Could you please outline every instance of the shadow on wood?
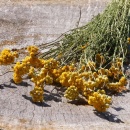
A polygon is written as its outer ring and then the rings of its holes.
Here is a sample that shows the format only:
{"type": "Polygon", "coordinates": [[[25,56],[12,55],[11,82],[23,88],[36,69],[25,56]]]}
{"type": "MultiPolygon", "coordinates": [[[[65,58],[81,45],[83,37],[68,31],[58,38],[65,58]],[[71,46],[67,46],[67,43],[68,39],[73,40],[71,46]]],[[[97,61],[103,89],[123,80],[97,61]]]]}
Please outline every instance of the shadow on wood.
{"type": "Polygon", "coordinates": [[[105,112],[103,113],[95,111],[94,110],[94,114],[99,117],[114,123],[124,123],[122,120],[117,117],[118,116],[109,112],[105,112]]]}
{"type": "Polygon", "coordinates": [[[25,95],[22,95],[22,97],[23,97],[27,100],[28,100],[34,104],[35,105],[42,107],[51,107],[51,106],[44,102],[38,102],[36,103],[32,102],[32,98],[25,95]]]}

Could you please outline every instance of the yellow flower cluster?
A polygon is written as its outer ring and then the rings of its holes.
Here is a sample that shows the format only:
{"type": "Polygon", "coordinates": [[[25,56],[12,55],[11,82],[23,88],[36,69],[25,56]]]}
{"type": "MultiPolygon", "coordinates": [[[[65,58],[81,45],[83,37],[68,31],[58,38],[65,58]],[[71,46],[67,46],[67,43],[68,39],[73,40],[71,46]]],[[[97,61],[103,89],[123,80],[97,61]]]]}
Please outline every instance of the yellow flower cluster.
{"type": "Polygon", "coordinates": [[[44,65],[44,60],[42,59],[37,58],[36,56],[30,57],[32,56],[27,56],[21,61],[35,68],[42,68],[44,65]]]}
{"type": "Polygon", "coordinates": [[[53,82],[53,78],[50,76],[48,74],[45,78],[45,83],[48,84],[52,84],[53,82]]]}
{"type": "Polygon", "coordinates": [[[100,54],[97,54],[95,57],[96,63],[101,66],[105,63],[106,63],[106,61],[104,57],[100,54]]]}
{"type": "Polygon", "coordinates": [[[127,84],[127,80],[126,77],[122,76],[119,81],[122,86],[125,86],[127,84]]]}
{"type": "Polygon", "coordinates": [[[35,68],[42,68],[44,65],[44,60],[43,59],[39,59],[37,56],[38,52],[38,48],[35,46],[29,46],[28,48],[27,46],[28,53],[29,51],[29,56],[26,56],[22,61],[22,62],[27,64],[35,68]]]}
{"type": "Polygon", "coordinates": [[[90,89],[87,85],[86,88],[85,86],[83,90],[83,94],[88,100],[89,96],[93,96],[92,95],[94,91],[95,90],[90,89]]]}
{"type": "Polygon", "coordinates": [[[81,81],[83,86],[83,82],[82,79],[75,78],[76,74],[78,77],[78,73],[76,72],[72,72],[70,71],[74,70],[74,65],[66,66],[64,66],[60,68],[58,68],[59,63],[52,59],[51,58],[51,63],[50,65],[49,60],[44,61],[44,65],[45,67],[41,69],[39,73],[34,75],[35,71],[34,72],[34,67],[31,67],[29,71],[29,76],[33,77],[31,78],[32,82],[34,82],[36,87],[37,86],[38,86],[42,88],[43,90],[44,83],[47,84],[52,84],[54,80],[55,81],[60,82],[62,86],[66,86],[67,87],[72,86],[72,84],[73,84],[79,87],[80,85],[81,87],[81,81]],[[67,82],[67,75],[69,80],[67,82]],[[53,67],[54,69],[51,68],[53,67]],[[71,74],[71,79],[70,77],[71,74]]]}
{"type": "Polygon", "coordinates": [[[36,85],[34,86],[38,86],[42,88],[43,88],[44,83],[45,79],[43,78],[40,77],[42,76],[33,76],[35,77],[31,78],[31,81],[36,85]]]}
{"type": "Polygon", "coordinates": [[[16,63],[13,69],[14,70],[13,79],[15,83],[20,83],[22,80],[22,76],[28,73],[29,73],[29,76],[32,76],[34,72],[33,70],[35,70],[32,68],[42,68],[44,65],[44,61],[43,59],[39,59],[36,55],[38,52],[38,48],[34,46],[30,46],[26,49],[29,51],[29,55],[31,56],[26,56],[22,61],[21,63],[19,62],[16,63]]]}
{"type": "Polygon", "coordinates": [[[125,77],[124,76],[120,78],[122,79],[119,80],[119,82],[113,82],[115,83],[111,82],[113,83],[108,83],[107,86],[108,89],[116,92],[121,92],[119,91],[123,89],[121,88],[124,88],[125,84],[126,86],[127,81],[125,77]]]}
{"type": "Polygon", "coordinates": [[[35,87],[34,90],[30,91],[30,94],[32,97],[33,102],[43,102],[43,89],[40,87],[35,87]]]}
{"type": "Polygon", "coordinates": [[[24,63],[17,62],[13,68],[14,74],[13,75],[13,79],[15,83],[20,83],[22,80],[22,76],[28,73],[30,68],[30,66],[24,63]]]}
{"type": "MultiPolygon", "coordinates": [[[[110,70],[102,68],[100,69],[96,72],[88,71],[89,72],[82,71],[84,72],[72,72],[68,71],[66,72],[62,72],[58,79],[59,79],[58,81],[60,82],[62,86],[68,87],[71,86],[76,86],[80,92],[81,90],[82,92],[85,96],[86,97],[87,97],[94,91],[98,89],[107,89],[111,90],[113,88],[114,92],[115,91],[118,92],[120,91],[116,91],[118,89],[114,89],[114,87],[109,87],[112,86],[112,85],[109,80],[109,77],[111,74],[110,70]]],[[[83,66],[82,67],[83,69],[83,66]]]]}
{"type": "MultiPolygon", "coordinates": [[[[32,76],[31,80],[35,85],[34,90],[31,91],[30,94],[32,98],[33,101],[36,102],[43,102],[43,97],[44,99],[43,95],[44,91],[44,82],[45,78],[42,78],[42,75],[36,75],[32,74],[31,76],[32,76]]],[[[30,68],[30,73],[34,72],[34,68],[30,68]]]]}
{"type": "Polygon", "coordinates": [[[130,37],[127,38],[127,43],[130,44],[130,37]]]}
{"type": "Polygon", "coordinates": [[[119,79],[120,75],[121,77],[123,73],[122,73],[121,69],[118,68],[114,66],[110,66],[112,67],[109,69],[111,73],[111,75],[109,75],[115,79],[119,79]]]}
{"type": "Polygon", "coordinates": [[[70,100],[74,100],[78,98],[79,93],[78,88],[74,86],[70,86],[70,88],[69,86],[65,92],[64,96],[68,99],[70,100]]]}
{"type": "Polygon", "coordinates": [[[118,57],[117,57],[115,61],[115,65],[116,67],[121,69],[123,63],[123,59],[118,57]]]}
{"type": "Polygon", "coordinates": [[[92,96],[89,96],[88,103],[93,106],[94,106],[95,109],[100,112],[105,112],[107,109],[107,107],[108,109],[111,103],[111,97],[106,95],[104,90],[100,90],[96,92],[94,92],[92,96]]]}
{"type": "Polygon", "coordinates": [[[28,75],[30,78],[34,77],[35,73],[35,68],[31,66],[29,70],[28,75]]]}
{"type": "Polygon", "coordinates": [[[30,54],[31,57],[35,57],[38,52],[39,48],[38,50],[38,47],[34,46],[28,46],[27,49],[30,54]]]}
{"type": "Polygon", "coordinates": [[[51,73],[54,81],[57,82],[59,82],[59,78],[62,73],[62,71],[59,67],[58,69],[54,69],[50,72],[53,72],[51,73]]]}
{"type": "Polygon", "coordinates": [[[95,81],[89,80],[88,81],[84,81],[84,86],[82,87],[86,89],[87,88],[88,88],[92,90],[96,89],[94,88],[97,87],[97,83],[95,81]]]}
{"type": "Polygon", "coordinates": [[[35,84],[35,86],[38,86],[40,87],[43,88],[44,82],[45,82],[45,79],[47,74],[47,69],[44,68],[42,68],[41,71],[37,75],[36,72],[34,71],[34,68],[30,68],[30,70],[29,70],[30,72],[29,72],[29,75],[31,75],[31,80],[35,84]],[[35,73],[35,74],[34,74],[35,73]]]}
{"type": "Polygon", "coordinates": [[[52,58],[51,58],[47,60],[44,60],[44,68],[49,69],[49,70],[52,69],[57,69],[59,66],[59,62],[52,58]]]}
{"type": "Polygon", "coordinates": [[[105,75],[97,75],[99,76],[95,79],[97,87],[97,88],[101,89],[105,88],[106,85],[109,81],[108,77],[105,75]]]}
{"type": "Polygon", "coordinates": [[[27,72],[28,74],[31,66],[34,67],[39,68],[37,67],[42,67],[41,63],[42,65],[43,63],[42,64],[42,60],[38,59],[35,55],[37,53],[38,49],[38,48],[34,46],[30,46],[27,48],[30,53],[30,56],[26,56],[22,61],[21,63],[19,62],[17,62],[13,68],[14,74],[13,75],[13,79],[15,83],[20,83],[22,80],[23,75],[27,74],[27,72]]]}
{"type": "Polygon", "coordinates": [[[86,70],[91,70],[91,71],[95,70],[96,66],[96,63],[92,61],[88,61],[86,65],[86,70]]]}
{"type": "Polygon", "coordinates": [[[64,72],[59,76],[58,80],[59,78],[59,83],[61,83],[61,85],[66,87],[73,86],[77,87],[80,91],[81,90],[84,88],[85,79],[83,79],[83,76],[87,76],[85,74],[85,72],[82,76],[82,73],[81,75],[77,72],[64,72]]]}
{"type": "Polygon", "coordinates": [[[56,60],[52,58],[45,60],[46,59],[41,59],[37,57],[38,52],[38,48],[34,46],[29,46],[27,49],[29,53],[29,56],[27,56],[21,61],[23,62],[17,62],[13,69],[14,73],[13,78],[15,83],[20,83],[22,80],[23,75],[28,74],[28,75],[31,79],[31,80],[34,84],[34,88],[30,93],[34,102],[42,102],[43,100],[44,86],[46,84],[52,84],[56,82],[61,84],[62,86],[66,87],[66,90],[64,96],[70,100],[74,100],[78,98],[79,94],[83,96],[87,99],[89,104],[94,106],[97,111],[104,112],[109,106],[111,102],[111,98],[110,97],[106,95],[104,90],[111,90],[116,92],[120,92],[123,91],[124,87],[126,84],[126,79],[123,75],[122,70],[122,60],[121,58],[117,58],[108,69],[104,68],[102,68],[102,64],[104,64],[105,60],[103,56],[99,54],[97,55],[96,56],[96,62],[90,61],[89,61],[85,64],[81,64],[81,66],[77,66],[73,64],[61,66],[59,61],[56,60]]]}
{"type": "Polygon", "coordinates": [[[8,49],[4,49],[0,54],[0,65],[8,65],[14,62],[15,58],[18,58],[18,53],[16,52],[10,52],[12,51],[8,49]]]}
{"type": "Polygon", "coordinates": [[[122,58],[116,58],[115,62],[113,62],[109,70],[111,74],[109,75],[115,79],[119,79],[121,75],[122,76],[123,75],[122,68],[122,58]]]}
{"type": "Polygon", "coordinates": [[[42,66],[43,64],[43,66],[40,70],[37,76],[36,74],[35,76],[33,75],[34,71],[34,68],[30,68],[29,74],[33,79],[34,77],[33,82],[38,82],[43,81],[47,84],[52,84],[53,83],[53,79],[54,79],[58,78],[59,74],[58,73],[62,74],[59,72],[61,71],[58,71],[59,62],[52,58],[48,60],[44,60],[44,61],[41,59],[43,62],[42,66]]]}
{"type": "Polygon", "coordinates": [[[96,68],[96,63],[92,61],[88,61],[87,64],[82,65],[80,69],[79,70],[80,73],[86,71],[94,71],[96,68]]]}
{"type": "Polygon", "coordinates": [[[63,72],[58,79],[62,86],[69,87],[70,85],[68,81],[69,81],[70,75],[71,72],[63,72]]]}
{"type": "Polygon", "coordinates": [[[69,75],[68,74],[72,72],[76,69],[73,64],[71,65],[66,65],[62,67],[57,66],[57,69],[53,69],[51,72],[51,74],[53,78],[54,81],[56,82],[60,82],[62,85],[67,87],[68,85],[67,86],[68,82],[65,83],[64,79],[65,81],[65,78],[67,82],[67,74],[69,79],[69,75]]]}
{"type": "Polygon", "coordinates": [[[111,76],[111,74],[110,70],[102,68],[98,69],[98,74],[103,75],[111,76]]]}
{"type": "MultiPolygon", "coordinates": [[[[31,77],[31,81],[34,82],[35,86],[33,91],[30,92],[31,96],[32,96],[32,100],[35,102],[39,101],[43,101],[43,95],[44,83],[47,84],[52,84],[53,82],[53,77],[50,77],[54,74],[53,69],[54,67],[54,69],[58,68],[59,62],[52,58],[48,60],[42,60],[41,58],[42,62],[42,66],[43,66],[40,70],[38,74],[35,72],[35,68],[37,68],[36,66],[34,69],[34,64],[30,64],[32,65],[29,70],[29,76],[31,77]],[[41,94],[39,97],[38,94],[36,94],[35,90],[37,90],[40,89],[40,93],[42,93],[42,97],[41,94]]],[[[38,92],[39,94],[39,91],[38,92]]]]}

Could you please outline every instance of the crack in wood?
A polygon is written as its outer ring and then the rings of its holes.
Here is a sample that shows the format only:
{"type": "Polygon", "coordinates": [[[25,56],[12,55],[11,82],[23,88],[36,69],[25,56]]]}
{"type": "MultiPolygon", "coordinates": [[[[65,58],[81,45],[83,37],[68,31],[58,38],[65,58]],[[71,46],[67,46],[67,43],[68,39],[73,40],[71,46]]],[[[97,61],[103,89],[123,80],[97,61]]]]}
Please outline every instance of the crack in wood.
{"type": "Polygon", "coordinates": [[[81,20],[82,13],[82,9],[83,8],[79,7],[79,19],[78,19],[76,27],[78,28],[81,20]]]}

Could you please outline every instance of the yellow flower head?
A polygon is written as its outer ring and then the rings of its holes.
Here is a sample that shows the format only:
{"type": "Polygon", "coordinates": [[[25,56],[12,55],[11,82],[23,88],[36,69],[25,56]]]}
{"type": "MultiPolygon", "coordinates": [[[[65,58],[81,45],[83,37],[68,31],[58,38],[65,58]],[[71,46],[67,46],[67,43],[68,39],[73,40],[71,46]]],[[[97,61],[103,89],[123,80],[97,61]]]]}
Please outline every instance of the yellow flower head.
{"type": "Polygon", "coordinates": [[[43,89],[40,87],[37,86],[33,89],[35,90],[30,91],[30,94],[32,97],[33,102],[43,102],[43,89]]]}
{"type": "Polygon", "coordinates": [[[127,38],[127,43],[130,44],[130,37],[127,38]]]}

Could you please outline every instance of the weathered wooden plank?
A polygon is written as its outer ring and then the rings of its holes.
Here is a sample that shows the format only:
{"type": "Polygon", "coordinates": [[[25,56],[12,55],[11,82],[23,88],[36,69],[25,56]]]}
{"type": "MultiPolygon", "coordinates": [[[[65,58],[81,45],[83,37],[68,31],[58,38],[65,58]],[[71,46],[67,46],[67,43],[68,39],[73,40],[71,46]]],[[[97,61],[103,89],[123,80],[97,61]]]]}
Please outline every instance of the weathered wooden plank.
{"type": "MultiPolygon", "coordinates": [[[[130,112],[130,103],[129,101],[130,97],[130,93],[124,93],[123,95],[113,96],[113,103],[108,112],[101,114],[95,112],[93,107],[86,105],[79,104],[79,105],[68,103],[64,98],[60,97],[56,89],[56,88],[51,92],[54,86],[46,86],[44,96],[45,94],[45,102],[42,104],[35,104],[31,102],[31,98],[29,93],[33,88],[33,84],[27,79],[21,84],[17,85],[13,83],[9,84],[10,79],[12,76],[12,72],[1,77],[0,83],[5,85],[0,86],[0,129],[13,130],[17,129],[27,130],[31,129],[36,130],[36,129],[41,130],[85,130],[89,129],[94,130],[104,130],[123,129],[130,130],[130,118],[129,120],[130,112]]],[[[41,4],[39,6],[38,2],[30,4],[24,4],[28,1],[21,3],[16,3],[18,1],[14,0],[15,4],[13,4],[10,2],[5,4],[1,4],[0,9],[0,41],[7,40],[2,44],[1,42],[1,49],[7,47],[22,47],[27,45],[38,44],[44,43],[55,39],[62,33],[76,27],[78,21],[78,26],[84,25],[88,21],[90,20],[92,16],[103,10],[106,4],[99,0],[95,1],[89,1],[83,5],[79,1],[79,3],[72,4],[75,1],[71,1],[71,4],[66,4],[60,3],[60,1],[56,4],[49,5],[41,4]],[[10,38],[12,41],[10,45],[9,44],[10,38]]],[[[0,69],[2,74],[10,68],[2,66],[0,69]]],[[[0,2],[4,2],[3,0],[0,2]]]]}

